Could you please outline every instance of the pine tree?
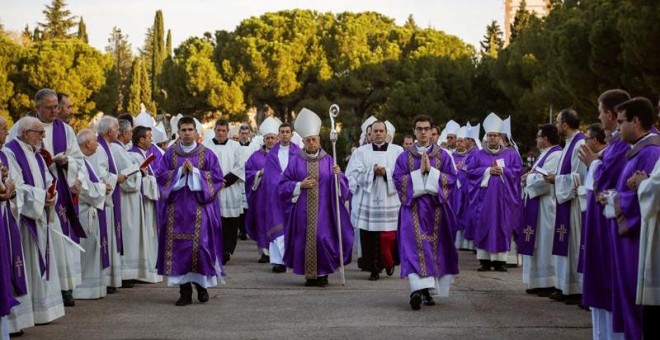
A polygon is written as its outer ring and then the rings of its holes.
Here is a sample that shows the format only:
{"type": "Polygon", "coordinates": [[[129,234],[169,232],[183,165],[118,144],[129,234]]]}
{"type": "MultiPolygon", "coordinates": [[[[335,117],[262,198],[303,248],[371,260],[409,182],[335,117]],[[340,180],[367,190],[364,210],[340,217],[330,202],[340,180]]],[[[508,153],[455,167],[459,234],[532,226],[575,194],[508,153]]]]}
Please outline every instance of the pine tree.
{"type": "Polygon", "coordinates": [[[157,95],[159,93],[158,78],[162,70],[163,62],[165,58],[165,38],[163,16],[162,11],[158,10],[155,17],[153,29],[153,45],[152,56],[151,79],[151,95],[157,95]]]}
{"type": "Polygon", "coordinates": [[[37,42],[42,40],[42,31],[37,27],[36,26],[32,35],[32,40],[33,42],[37,42]]]}
{"type": "Polygon", "coordinates": [[[81,18],[78,25],[78,27],[77,38],[86,43],[88,43],[88,35],[86,29],[86,25],[82,17],[81,18]]]}
{"type": "Polygon", "coordinates": [[[480,42],[482,56],[487,56],[493,58],[497,58],[498,51],[503,47],[504,43],[503,38],[503,34],[497,21],[493,20],[490,25],[487,26],[486,33],[484,37],[484,40],[480,42]]]}
{"type": "Polygon", "coordinates": [[[168,29],[166,41],[166,46],[165,50],[166,54],[166,58],[171,58],[172,56],[172,42],[171,31],[172,30],[168,29]]]}
{"type": "Polygon", "coordinates": [[[26,24],[26,25],[22,33],[21,34],[21,41],[23,46],[26,46],[32,43],[33,39],[33,32],[30,30],[29,25],[26,24]]]}
{"type": "Polygon", "coordinates": [[[510,42],[514,41],[515,39],[527,26],[531,17],[533,14],[528,11],[526,7],[526,0],[522,0],[517,11],[516,11],[513,22],[511,26],[511,32],[510,36],[509,41],[510,42]]]}
{"type": "Polygon", "coordinates": [[[66,7],[67,5],[65,0],[52,0],[51,5],[46,5],[46,9],[42,11],[46,18],[46,22],[37,24],[42,28],[42,38],[47,39],[63,39],[69,37],[69,31],[76,25],[75,21],[76,17],[71,15],[71,12],[66,7]]]}
{"type": "Polygon", "coordinates": [[[140,57],[136,57],[133,61],[132,65],[130,81],[130,85],[128,89],[127,98],[126,111],[132,114],[140,113],[140,107],[141,99],[140,101],[141,89],[140,82],[142,78],[141,74],[143,69],[140,57]]]}
{"type": "Polygon", "coordinates": [[[147,71],[146,64],[147,64],[144,60],[141,62],[140,81],[140,100],[146,107],[149,112],[155,113],[156,111],[155,103],[154,103],[152,95],[152,87],[150,78],[150,74],[147,71]]]}
{"type": "Polygon", "coordinates": [[[115,62],[115,68],[119,78],[118,87],[118,96],[116,106],[117,112],[122,112],[125,106],[124,103],[126,101],[131,72],[131,67],[133,62],[133,58],[131,50],[131,45],[128,41],[128,36],[122,33],[121,29],[117,27],[114,27],[108,40],[108,46],[106,46],[105,50],[108,54],[112,55],[115,62]]]}
{"type": "Polygon", "coordinates": [[[412,14],[409,14],[409,15],[404,26],[406,28],[410,29],[414,31],[418,30],[419,28],[412,14]]]}

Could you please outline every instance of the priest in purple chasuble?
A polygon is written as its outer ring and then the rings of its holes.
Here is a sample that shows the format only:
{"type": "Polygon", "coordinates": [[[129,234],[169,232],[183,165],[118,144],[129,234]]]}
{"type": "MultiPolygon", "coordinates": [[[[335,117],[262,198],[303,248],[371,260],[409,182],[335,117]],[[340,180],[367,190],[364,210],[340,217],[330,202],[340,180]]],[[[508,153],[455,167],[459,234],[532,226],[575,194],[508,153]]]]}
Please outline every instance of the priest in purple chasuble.
{"type": "Polygon", "coordinates": [[[555,174],[561,153],[561,148],[558,144],[559,136],[556,127],[551,124],[544,124],[539,127],[536,139],[536,145],[540,152],[531,170],[522,177],[524,188],[523,224],[517,235],[518,252],[523,255],[523,282],[527,287],[527,294],[537,294],[542,297],[547,297],[554,292],[555,279],[553,266],[552,245],[555,217],[555,203],[554,186],[544,180],[544,174],[555,174]]]}
{"type": "MultiPolygon", "coordinates": [[[[474,245],[474,231],[476,226],[478,217],[469,207],[475,207],[478,197],[477,192],[481,186],[474,184],[481,184],[476,181],[470,181],[467,175],[467,169],[466,165],[469,158],[465,158],[463,162],[462,169],[464,173],[464,177],[459,189],[464,190],[465,209],[462,209],[456,212],[459,225],[459,230],[463,230],[463,249],[475,250],[474,245]]],[[[481,122],[475,126],[471,126],[468,122],[465,141],[471,157],[475,153],[483,148],[480,136],[481,122]]],[[[457,234],[457,238],[462,235],[457,234]]]]}
{"type": "Polygon", "coordinates": [[[57,218],[53,208],[57,199],[57,192],[51,193],[49,189],[53,179],[42,156],[38,153],[44,134],[44,124],[36,118],[27,116],[16,123],[17,138],[4,145],[3,152],[7,156],[9,171],[9,179],[15,183],[16,195],[11,202],[11,212],[16,219],[23,249],[23,264],[27,286],[27,294],[17,297],[20,304],[13,308],[8,319],[10,333],[14,333],[38,323],[47,323],[64,316],[64,308],[56,262],[57,253],[53,252],[50,241],[54,238],[51,228],[53,221],[57,218]]]}
{"type": "Polygon", "coordinates": [[[607,203],[605,211],[610,219],[610,230],[613,234],[612,238],[613,242],[612,305],[613,328],[615,332],[624,332],[626,339],[642,339],[642,328],[648,326],[643,323],[646,312],[645,307],[636,303],[640,241],[640,231],[642,222],[640,206],[636,188],[629,179],[637,172],[652,173],[656,163],[660,156],[660,137],[651,131],[655,114],[652,103],[648,99],[641,97],[637,97],[618,105],[616,109],[618,116],[619,131],[623,140],[629,143],[632,147],[626,154],[627,162],[620,175],[615,189],[606,193],[607,203]]]}
{"type": "Polygon", "coordinates": [[[353,229],[345,203],[350,197],[347,180],[333,160],[320,146],[319,132],[321,127],[321,119],[311,110],[303,108],[298,115],[294,124],[295,130],[303,137],[304,147],[297,156],[290,159],[281,179],[278,192],[283,205],[290,205],[284,209],[288,214],[284,218],[287,224],[285,228],[285,247],[284,262],[287,267],[292,269],[294,274],[305,276],[305,285],[323,287],[328,284],[328,275],[333,273],[341,266],[339,246],[343,249],[344,265],[350,263],[353,240],[353,229]],[[341,223],[341,239],[339,241],[336,199],[336,178],[339,178],[339,207],[341,223]]]}
{"type": "Polygon", "coordinates": [[[422,304],[429,306],[435,305],[432,295],[447,297],[453,278],[458,272],[458,254],[454,244],[454,231],[457,222],[449,200],[456,183],[457,172],[450,154],[435,143],[431,143],[430,136],[432,121],[430,117],[425,115],[417,115],[413,121],[413,129],[418,142],[398,156],[393,176],[401,204],[398,234],[399,252],[401,267],[401,278],[408,278],[411,293],[409,302],[413,310],[419,310],[422,304]]]}
{"type": "Polygon", "coordinates": [[[264,209],[267,216],[266,236],[269,243],[269,257],[273,273],[280,273],[287,272],[284,263],[285,244],[284,239],[284,227],[285,223],[284,218],[288,213],[284,210],[292,207],[288,204],[284,204],[279,200],[278,191],[278,187],[284,171],[287,167],[290,159],[297,157],[301,149],[294,143],[292,143],[293,129],[292,125],[288,123],[282,123],[278,129],[278,135],[279,141],[268,153],[265,166],[263,179],[268,199],[264,209]]]}
{"type": "Polygon", "coordinates": [[[457,132],[456,137],[456,148],[452,155],[458,173],[457,177],[456,188],[453,192],[450,200],[452,208],[455,213],[457,220],[455,243],[456,247],[463,250],[473,249],[473,243],[465,238],[465,229],[467,224],[469,207],[467,197],[467,172],[464,166],[468,157],[477,149],[471,139],[467,135],[468,126],[463,126],[457,132]]]}
{"type": "Polygon", "coordinates": [[[485,148],[476,152],[470,156],[466,164],[468,181],[474,189],[471,195],[476,195],[474,207],[476,216],[474,235],[474,244],[477,251],[477,258],[480,263],[479,271],[488,271],[492,268],[497,271],[507,271],[506,267],[507,253],[509,251],[512,234],[512,218],[509,206],[518,201],[519,190],[522,167],[520,156],[501,145],[501,136],[502,120],[492,112],[484,121],[484,130],[487,135],[487,144],[485,148]]]}
{"type": "Polygon", "coordinates": [[[268,116],[261,124],[259,130],[263,139],[263,145],[249,157],[245,165],[245,190],[248,207],[246,211],[246,218],[245,222],[247,235],[252,239],[256,241],[260,256],[259,263],[270,263],[269,254],[269,240],[267,236],[267,231],[270,221],[266,209],[269,203],[267,193],[268,189],[264,180],[265,167],[267,155],[277,142],[278,129],[280,121],[268,116]]]}
{"type": "Polygon", "coordinates": [[[84,165],[81,169],[82,173],[81,189],[78,196],[79,202],[79,214],[81,223],[87,235],[86,239],[81,239],[80,244],[85,250],[84,256],[81,257],[82,281],[73,292],[75,299],[97,299],[105,297],[107,293],[108,276],[107,272],[110,265],[108,226],[105,211],[106,196],[111,192],[112,186],[103,182],[97,175],[87,158],[95,153],[98,147],[97,134],[89,129],[82,129],[78,134],[77,138],[81,151],[85,156],[84,165]]]}
{"type": "Polygon", "coordinates": [[[159,243],[157,264],[158,274],[166,276],[168,285],[180,285],[180,296],[176,303],[177,307],[192,304],[192,283],[197,288],[197,300],[203,303],[209,300],[207,288],[217,285],[218,281],[224,282],[222,264],[222,238],[221,215],[215,198],[223,185],[223,177],[218,160],[213,152],[198,142],[193,117],[185,116],[178,121],[179,142],[173,145],[165,152],[157,169],[156,175],[165,205],[158,220],[159,226],[159,243]]]}

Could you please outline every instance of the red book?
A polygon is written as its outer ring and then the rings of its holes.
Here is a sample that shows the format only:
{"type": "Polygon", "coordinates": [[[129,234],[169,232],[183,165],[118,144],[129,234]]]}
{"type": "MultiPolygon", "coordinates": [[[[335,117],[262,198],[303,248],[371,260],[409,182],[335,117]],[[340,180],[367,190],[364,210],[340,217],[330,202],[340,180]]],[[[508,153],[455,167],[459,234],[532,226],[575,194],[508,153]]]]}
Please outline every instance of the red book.
{"type": "Polygon", "coordinates": [[[45,162],[46,162],[47,167],[51,167],[49,166],[53,163],[52,156],[45,148],[41,148],[39,151],[39,154],[43,157],[45,162]]]}
{"type": "Polygon", "coordinates": [[[150,154],[140,166],[140,168],[144,168],[150,165],[155,159],[155,158],[154,154],[150,154]]]}
{"type": "Polygon", "coordinates": [[[57,184],[57,179],[53,179],[53,181],[49,188],[47,189],[48,193],[51,197],[55,195],[55,192],[57,184]]]}

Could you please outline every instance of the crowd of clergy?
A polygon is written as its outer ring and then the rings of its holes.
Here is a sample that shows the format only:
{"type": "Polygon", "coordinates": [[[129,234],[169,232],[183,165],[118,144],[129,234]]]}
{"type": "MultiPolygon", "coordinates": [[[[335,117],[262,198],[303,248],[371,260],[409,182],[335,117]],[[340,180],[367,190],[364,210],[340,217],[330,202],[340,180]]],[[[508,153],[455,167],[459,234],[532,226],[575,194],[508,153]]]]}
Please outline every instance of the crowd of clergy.
{"type": "Polygon", "coordinates": [[[0,313],[3,337],[23,334],[23,329],[57,320],[80,299],[99,299],[137,284],[162,282],[180,288],[176,306],[192,305],[194,290],[200,303],[209,302],[208,288],[224,282],[224,266],[230,261],[240,240],[251,239],[256,242],[255,261],[271,265],[273,274],[288,273],[304,276],[305,287],[327,287],[329,275],[339,271],[344,283],[344,268],[357,253],[357,266],[371,282],[394,274],[397,266],[410,288],[409,303],[413,311],[435,305],[434,297],[446,297],[459,270],[459,252],[476,257],[476,271],[503,273],[521,264],[526,293],[577,306],[591,312],[594,339],[659,339],[652,322],[660,320],[660,234],[657,230],[660,201],[660,137],[655,127],[657,110],[649,100],[618,89],[605,91],[598,99],[599,123],[582,122],[577,112],[567,108],[555,114],[555,123],[539,124],[536,139],[538,156],[524,163],[511,132],[511,121],[492,113],[476,126],[449,121],[439,124],[427,115],[416,115],[399,145],[393,143],[395,126],[372,116],[362,123],[359,145],[352,150],[345,171],[337,163],[336,157],[321,147],[320,133],[324,118],[304,107],[290,124],[269,116],[260,125],[255,136],[248,124],[236,126],[220,119],[206,135],[197,119],[179,114],[170,120],[170,133],[146,111],[137,115],[104,116],[77,132],[67,123],[72,114],[70,97],[45,88],[35,93],[35,113],[19,119],[10,130],[0,117],[0,313]]]}

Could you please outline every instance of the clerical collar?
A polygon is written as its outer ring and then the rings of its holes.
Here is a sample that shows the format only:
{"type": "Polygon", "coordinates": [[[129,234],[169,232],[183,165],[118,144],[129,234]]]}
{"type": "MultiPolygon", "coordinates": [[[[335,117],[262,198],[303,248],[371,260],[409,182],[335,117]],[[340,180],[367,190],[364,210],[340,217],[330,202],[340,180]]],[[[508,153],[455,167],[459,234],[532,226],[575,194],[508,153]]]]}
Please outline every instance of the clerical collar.
{"type": "Polygon", "coordinates": [[[229,139],[230,138],[228,138],[221,142],[219,141],[215,138],[212,139],[212,140],[215,145],[226,145],[229,139]]]}
{"type": "Polygon", "coordinates": [[[188,146],[187,146],[182,143],[180,144],[181,148],[185,153],[189,153],[194,150],[197,146],[197,142],[195,141],[193,141],[193,144],[188,146]]]}
{"type": "Polygon", "coordinates": [[[493,149],[489,147],[491,146],[487,146],[487,149],[493,153],[496,153],[500,151],[502,147],[501,145],[498,145],[497,149],[493,149]]]}
{"type": "Polygon", "coordinates": [[[458,155],[462,156],[466,154],[468,154],[466,153],[470,150],[465,150],[461,152],[462,151],[458,151],[458,149],[455,149],[454,153],[456,153],[458,155]]]}
{"type": "Polygon", "coordinates": [[[389,144],[385,142],[380,145],[378,145],[374,143],[372,143],[372,147],[373,151],[387,151],[388,145],[389,144]]]}
{"type": "Polygon", "coordinates": [[[248,146],[250,145],[250,141],[244,142],[246,143],[239,141],[240,145],[243,146],[248,146]]]}
{"type": "Polygon", "coordinates": [[[307,152],[306,148],[304,152],[305,152],[305,153],[308,157],[313,159],[318,157],[320,153],[320,149],[321,151],[320,147],[315,153],[311,153],[307,152]]]}
{"type": "Polygon", "coordinates": [[[639,143],[650,136],[651,134],[650,130],[649,132],[637,139],[635,142],[631,143],[631,148],[633,148],[639,143]]]}
{"type": "Polygon", "coordinates": [[[415,142],[415,146],[419,154],[420,153],[425,152],[431,148],[432,146],[432,144],[430,144],[427,146],[422,146],[416,143],[415,142]]]}
{"type": "Polygon", "coordinates": [[[290,144],[286,145],[287,146],[280,144],[280,149],[286,149],[290,148],[290,144]]]}

